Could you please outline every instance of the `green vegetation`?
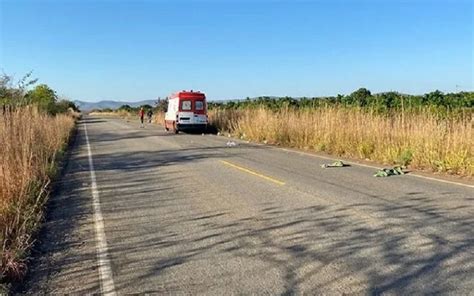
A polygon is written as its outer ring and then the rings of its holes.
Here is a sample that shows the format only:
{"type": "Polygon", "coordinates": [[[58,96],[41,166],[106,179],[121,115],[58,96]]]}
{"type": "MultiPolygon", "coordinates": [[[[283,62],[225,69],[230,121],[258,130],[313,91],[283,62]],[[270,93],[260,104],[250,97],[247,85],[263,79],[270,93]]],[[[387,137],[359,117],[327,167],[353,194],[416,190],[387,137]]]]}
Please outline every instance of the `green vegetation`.
{"type": "Polygon", "coordinates": [[[439,113],[445,113],[455,109],[474,108],[474,92],[469,92],[449,93],[445,94],[437,90],[423,95],[412,95],[402,94],[395,92],[390,92],[375,94],[364,88],[360,88],[349,95],[338,95],[334,97],[315,97],[309,98],[305,97],[301,98],[283,97],[260,97],[253,99],[248,98],[242,101],[216,102],[209,103],[209,108],[239,109],[264,107],[271,110],[279,110],[283,108],[313,108],[333,106],[354,107],[364,108],[379,113],[385,113],[391,111],[411,111],[426,107],[439,113]]]}
{"type": "Polygon", "coordinates": [[[155,113],[161,111],[165,112],[167,107],[167,101],[162,100],[158,100],[155,104],[155,107],[152,106],[148,104],[137,106],[139,107],[132,107],[128,105],[123,105],[118,108],[117,111],[123,111],[131,113],[138,113],[141,107],[142,108],[146,111],[151,110],[155,113]],[[165,104],[166,101],[166,106],[165,104]]]}
{"type": "Polygon", "coordinates": [[[35,105],[41,112],[45,112],[48,114],[53,115],[61,113],[66,113],[70,111],[79,112],[79,110],[75,104],[68,100],[59,98],[55,91],[45,84],[36,85],[33,89],[28,90],[29,87],[34,85],[39,80],[35,79],[31,79],[31,72],[26,75],[15,85],[12,77],[4,74],[4,75],[0,77],[0,106],[5,109],[8,107],[13,108],[35,105]]]}
{"type": "MultiPolygon", "coordinates": [[[[118,113],[125,114],[123,113],[137,114],[140,109],[140,108],[144,108],[145,112],[149,111],[147,110],[152,110],[154,113],[163,110],[163,104],[159,101],[157,101],[157,103],[156,107],[154,107],[148,104],[141,105],[136,107],[130,107],[132,106],[126,104],[119,107],[120,108],[114,109],[109,108],[95,109],[91,110],[91,113],[118,113]]],[[[166,106],[164,110],[165,112],[166,110],[166,106]]]]}
{"type": "Polygon", "coordinates": [[[262,97],[240,101],[218,102],[209,103],[209,116],[211,124],[219,130],[227,132],[244,139],[322,152],[339,156],[371,160],[387,164],[407,165],[411,168],[453,174],[469,177],[474,176],[474,145],[473,124],[474,92],[465,92],[445,94],[436,91],[419,96],[405,95],[393,92],[372,95],[367,89],[362,88],[347,96],[320,98],[296,98],[286,97],[278,98],[262,97]]]}

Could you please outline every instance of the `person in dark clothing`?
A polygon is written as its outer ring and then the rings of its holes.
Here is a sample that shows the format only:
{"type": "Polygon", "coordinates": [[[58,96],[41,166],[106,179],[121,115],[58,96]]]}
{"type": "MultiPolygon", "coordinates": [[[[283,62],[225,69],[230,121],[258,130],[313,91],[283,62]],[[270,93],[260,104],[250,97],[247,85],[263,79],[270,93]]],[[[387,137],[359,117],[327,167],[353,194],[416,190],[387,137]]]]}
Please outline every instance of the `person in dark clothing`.
{"type": "Polygon", "coordinates": [[[151,109],[150,108],[147,112],[148,123],[151,123],[152,119],[152,117],[153,113],[151,109]]]}

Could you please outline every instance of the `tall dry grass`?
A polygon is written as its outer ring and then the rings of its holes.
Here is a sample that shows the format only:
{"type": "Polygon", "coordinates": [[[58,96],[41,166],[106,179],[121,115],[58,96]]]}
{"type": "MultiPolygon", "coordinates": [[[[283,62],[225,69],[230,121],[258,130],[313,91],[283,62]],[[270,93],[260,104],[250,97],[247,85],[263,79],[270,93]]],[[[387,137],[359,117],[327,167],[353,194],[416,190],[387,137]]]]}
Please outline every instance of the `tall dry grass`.
{"type": "MultiPolygon", "coordinates": [[[[88,115],[96,116],[117,117],[128,120],[138,120],[138,113],[135,113],[124,110],[115,110],[117,111],[109,112],[92,112],[88,115]]],[[[163,125],[165,116],[165,112],[157,112],[153,114],[152,118],[152,122],[155,123],[163,125]]],[[[145,119],[147,118],[145,115],[145,119]]]]}
{"type": "Polygon", "coordinates": [[[116,117],[119,117],[125,119],[129,119],[133,118],[133,116],[137,117],[138,116],[138,112],[137,114],[134,114],[125,110],[114,110],[116,111],[107,112],[103,112],[97,111],[89,113],[89,115],[94,116],[116,117]]]}
{"type": "Polygon", "coordinates": [[[41,220],[42,208],[46,199],[48,186],[51,177],[55,172],[56,166],[55,162],[57,154],[61,152],[67,140],[74,125],[74,119],[67,115],[58,115],[54,117],[41,113],[33,107],[26,107],[3,114],[0,112],[0,230],[0,240],[1,244],[0,251],[0,284],[10,279],[20,278],[26,272],[25,257],[26,253],[32,242],[32,234],[41,220]]]}
{"type": "Polygon", "coordinates": [[[156,112],[153,116],[153,122],[159,124],[164,125],[165,117],[165,112],[156,112]]]}
{"type": "Polygon", "coordinates": [[[325,108],[301,110],[285,109],[275,112],[264,108],[237,110],[223,110],[219,109],[210,111],[210,122],[219,129],[250,140],[324,152],[340,156],[365,159],[391,164],[399,164],[408,165],[412,168],[448,173],[471,177],[474,175],[473,121],[472,110],[441,118],[432,112],[413,112],[382,115],[356,108],[327,107],[325,108]]]}

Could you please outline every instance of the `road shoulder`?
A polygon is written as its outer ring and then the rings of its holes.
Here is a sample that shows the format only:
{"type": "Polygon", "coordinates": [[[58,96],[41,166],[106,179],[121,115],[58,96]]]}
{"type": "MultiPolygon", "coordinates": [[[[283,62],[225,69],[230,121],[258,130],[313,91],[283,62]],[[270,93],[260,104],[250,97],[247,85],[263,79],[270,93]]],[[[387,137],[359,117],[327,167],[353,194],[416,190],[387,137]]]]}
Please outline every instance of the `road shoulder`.
{"type": "Polygon", "coordinates": [[[84,143],[83,127],[80,123],[76,138],[65,160],[65,165],[63,175],[55,184],[55,189],[48,202],[46,212],[46,218],[33,249],[33,254],[29,271],[22,286],[16,290],[18,294],[30,295],[64,293],[74,293],[87,294],[96,293],[100,290],[97,273],[94,233],[93,214],[89,186],[90,180],[84,143]]]}

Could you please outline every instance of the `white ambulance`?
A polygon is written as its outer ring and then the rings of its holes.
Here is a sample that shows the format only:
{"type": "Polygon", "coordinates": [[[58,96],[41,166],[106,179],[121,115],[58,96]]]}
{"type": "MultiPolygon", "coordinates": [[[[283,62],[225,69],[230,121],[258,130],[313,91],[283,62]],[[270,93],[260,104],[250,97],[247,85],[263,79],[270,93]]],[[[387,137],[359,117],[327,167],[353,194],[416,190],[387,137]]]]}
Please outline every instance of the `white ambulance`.
{"type": "Polygon", "coordinates": [[[172,94],[169,98],[167,111],[165,115],[165,119],[164,126],[167,131],[171,130],[176,133],[180,131],[193,130],[205,131],[207,127],[208,122],[207,107],[205,94],[198,91],[194,92],[192,91],[183,91],[172,94]]]}

